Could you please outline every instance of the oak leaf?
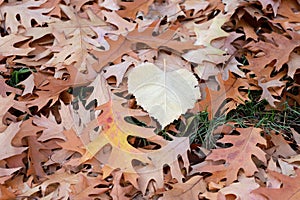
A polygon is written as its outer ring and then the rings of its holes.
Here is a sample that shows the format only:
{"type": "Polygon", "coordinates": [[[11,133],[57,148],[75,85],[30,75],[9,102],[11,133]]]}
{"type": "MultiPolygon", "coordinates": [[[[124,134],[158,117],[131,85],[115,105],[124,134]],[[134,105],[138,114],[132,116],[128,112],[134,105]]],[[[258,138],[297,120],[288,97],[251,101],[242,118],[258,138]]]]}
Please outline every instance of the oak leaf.
{"type": "Polygon", "coordinates": [[[281,1],[280,6],[279,6],[277,11],[279,15],[285,17],[282,19],[280,18],[276,19],[275,17],[274,21],[275,23],[279,23],[278,22],[283,25],[283,27],[289,28],[285,26],[288,25],[292,25],[290,24],[295,23],[300,22],[300,13],[295,10],[294,8],[297,8],[299,5],[299,1],[281,1]],[[290,23],[285,23],[288,22],[290,23]]]}
{"type": "Polygon", "coordinates": [[[14,45],[19,42],[25,42],[29,38],[21,35],[9,34],[11,35],[3,36],[5,37],[0,36],[0,41],[1,45],[0,50],[0,58],[5,56],[9,56],[16,55],[25,56],[29,54],[30,52],[34,50],[34,48],[30,48],[29,46],[19,47],[15,47],[14,45]]]}
{"type": "Polygon", "coordinates": [[[108,102],[110,97],[109,95],[109,91],[108,86],[104,77],[103,73],[99,74],[98,75],[91,84],[90,84],[86,87],[93,87],[93,91],[92,92],[86,101],[87,105],[92,101],[95,100],[97,101],[97,105],[101,105],[106,103],[108,102]]]}
{"type": "Polygon", "coordinates": [[[298,68],[299,70],[300,68],[300,55],[296,53],[292,52],[290,55],[289,60],[287,63],[288,65],[288,77],[289,75],[292,79],[293,78],[298,68]]]}
{"type": "Polygon", "coordinates": [[[276,148],[274,154],[273,152],[273,156],[281,156],[285,158],[287,158],[291,156],[295,156],[297,153],[292,149],[288,143],[281,134],[276,134],[273,130],[270,134],[271,136],[271,140],[273,144],[274,144],[276,148]]]}
{"type": "MultiPolygon", "coordinates": [[[[22,168],[20,167],[16,167],[18,168],[0,168],[0,178],[4,176],[8,176],[12,174],[22,168]]],[[[4,184],[2,183],[0,182],[0,184],[4,184]]]]}
{"type": "Polygon", "coordinates": [[[258,188],[259,188],[259,184],[255,182],[255,178],[253,177],[249,178],[242,176],[238,178],[238,181],[240,182],[230,184],[230,185],[219,190],[218,195],[218,200],[225,200],[229,198],[233,195],[234,197],[235,195],[235,199],[250,200],[264,200],[264,198],[258,198],[260,197],[250,193],[254,190],[258,188]]]}
{"type": "Polygon", "coordinates": [[[20,85],[24,85],[25,88],[24,89],[22,93],[22,97],[23,96],[27,94],[32,94],[32,93],[34,89],[34,77],[31,73],[29,76],[30,77],[28,77],[24,80],[17,84],[18,86],[20,85]]]}
{"type": "Polygon", "coordinates": [[[288,38],[280,34],[273,32],[269,34],[265,34],[263,35],[267,38],[272,38],[273,42],[273,43],[261,41],[257,42],[258,43],[252,42],[249,43],[244,47],[247,48],[253,52],[257,53],[258,52],[262,52],[265,54],[261,56],[248,59],[249,63],[248,69],[254,72],[258,77],[263,76],[260,72],[262,68],[262,66],[265,66],[275,60],[275,68],[277,71],[282,68],[283,65],[289,61],[289,57],[291,53],[296,47],[300,45],[300,35],[289,31],[288,33],[290,34],[291,39],[288,38]]]}
{"type": "Polygon", "coordinates": [[[6,126],[2,123],[4,123],[3,120],[5,113],[15,104],[14,99],[13,101],[15,95],[13,94],[8,95],[10,96],[4,97],[0,96],[1,105],[0,108],[0,131],[4,131],[6,128],[6,126]]]}
{"type": "Polygon", "coordinates": [[[120,87],[119,86],[123,80],[124,75],[125,77],[126,72],[130,66],[138,64],[136,63],[139,61],[129,56],[123,56],[122,59],[123,61],[120,63],[114,65],[108,66],[103,68],[104,74],[103,72],[103,76],[107,79],[110,77],[114,76],[116,79],[116,87],[120,87]]]}
{"type": "Polygon", "coordinates": [[[184,199],[198,199],[199,197],[199,193],[204,193],[206,190],[206,184],[201,176],[194,176],[190,178],[190,179],[183,183],[177,183],[173,185],[172,184],[172,189],[164,192],[162,198],[159,199],[163,200],[184,199]]]}
{"type": "Polygon", "coordinates": [[[268,101],[271,106],[275,107],[275,102],[279,102],[279,100],[275,99],[270,93],[268,88],[273,87],[271,88],[277,87],[281,87],[285,85],[286,84],[281,81],[277,80],[272,80],[267,82],[263,82],[263,80],[258,80],[258,84],[262,89],[263,92],[260,98],[260,100],[265,99],[268,101]]]}
{"type": "Polygon", "coordinates": [[[264,10],[267,9],[268,4],[269,6],[270,4],[273,10],[274,14],[275,17],[277,15],[277,11],[281,3],[281,0],[258,0],[262,5],[262,6],[264,10]]]}
{"type": "Polygon", "coordinates": [[[228,58],[228,56],[223,56],[226,52],[220,49],[212,47],[213,46],[209,45],[205,47],[199,47],[199,48],[195,50],[191,50],[186,53],[185,53],[181,56],[188,61],[195,63],[201,64],[205,61],[211,62],[216,64],[220,63],[224,63],[228,58]]]}
{"type": "Polygon", "coordinates": [[[176,37],[176,32],[180,27],[180,25],[173,25],[171,26],[167,29],[162,32],[158,32],[154,29],[159,21],[154,21],[151,25],[141,32],[137,28],[129,33],[127,36],[127,39],[135,43],[143,43],[154,49],[160,50],[159,49],[167,48],[167,50],[174,50],[177,52],[182,53],[186,50],[193,49],[197,48],[193,45],[193,40],[189,38],[185,40],[180,40],[182,39],[176,37]]]}
{"type": "MultiPolygon", "coordinates": [[[[145,44],[149,46],[148,48],[158,50],[162,49],[173,50],[180,53],[184,52],[184,50],[192,49],[196,48],[195,47],[192,40],[182,41],[175,40],[174,37],[179,26],[172,26],[168,29],[161,33],[158,33],[158,35],[154,35],[155,31],[155,27],[158,21],[154,21],[151,25],[141,32],[139,30],[137,27],[132,31],[127,34],[126,37],[119,35],[118,39],[114,40],[107,38],[107,42],[109,43],[109,48],[102,51],[93,49],[91,52],[94,56],[96,56],[98,60],[97,65],[94,65],[95,70],[98,71],[110,62],[114,62],[116,61],[120,62],[124,54],[134,54],[134,50],[137,50],[136,44],[145,44]]],[[[103,33],[98,33],[99,38],[103,33]]],[[[96,31],[100,29],[95,29],[96,31]]]]}
{"type": "Polygon", "coordinates": [[[65,139],[64,134],[63,136],[62,132],[64,129],[64,127],[60,124],[57,123],[53,115],[51,113],[48,118],[42,115],[41,117],[35,116],[34,115],[33,122],[33,123],[42,128],[43,128],[43,131],[41,135],[39,136],[38,141],[39,141],[43,142],[54,138],[61,139],[65,139]]]}
{"type": "Polygon", "coordinates": [[[106,18],[106,22],[112,24],[117,27],[117,30],[109,30],[105,31],[108,32],[105,34],[112,33],[118,35],[122,35],[126,36],[127,34],[135,29],[136,25],[136,23],[129,22],[124,19],[121,17],[115,12],[102,11],[103,16],[106,18]]]}
{"type": "Polygon", "coordinates": [[[235,129],[241,134],[237,135],[226,135],[221,139],[217,142],[225,143],[229,143],[233,145],[233,146],[226,148],[213,149],[211,155],[210,153],[206,159],[208,161],[212,161],[212,163],[208,165],[199,168],[198,170],[202,172],[209,172],[213,174],[210,178],[209,176],[208,179],[218,183],[221,179],[226,178],[226,184],[228,185],[237,179],[238,172],[242,169],[244,170],[246,176],[251,176],[258,170],[255,164],[252,159],[252,156],[255,156],[264,163],[266,163],[265,153],[262,149],[257,146],[257,144],[266,145],[266,140],[259,133],[263,130],[259,128],[248,127],[250,128],[239,128],[235,129]],[[221,164],[217,162],[225,161],[221,164]]]}
{"type": "Polygon", "coordinates": [[[300,170],[296,168],[296,175],[295,177],[291,177],[283,175],[277,172],[271,171],[268,172],[268,174],[277,179],[280,181],[282,186],[280,188],[276,188],[260,187],[252,192],[255,194],[257,194],[270,200],[273,199],[283,199],[296,200],[300,198],[300,180],[299,182],[300,170]]]}
{"type": "Polygon", "coordinates": [[[249,2],[245,2],[244,0],[222,0],[222,1],[225,5],[224,11],[227,13],[232,14],[233,14],[237,9],[238,8],[248,3],[249,2]]]}
{"type": "Polygon", "coordinates": [[[226,16],[220,14],[214,18],[212,20],[198,26],[196,25],[194,26],[194,30],[196,34],[197,39],[194,44],[195,45],[202,45],[207,46],[211,45],[212,40],[224,37],[229,36],[229,33],[225,32],[222,28],[221,30],[222,25],[227,21],[226,16]],[[209,24],[209,28],[208,29],[204,29],[202,28],[208,26],[205,24],[209,24]]]}
{"type": "Polygon", "coordinates": [[[139,116],[145,116],[145,113],[140,110],[127,109],[122,106],[123,100],[118,97],[113,96],[111,101],[99,107],[103,111],[98,118],[99,124],[102,128],[102,130],[98,136],[85,146],[86,152],[80,160],[81,163],[93,158],[97,159],[101,162],[105,164],[104,169],[105,177],[115,169],[120,169],[123,173],[126,180],[131,182],[136,188],[140,188],[143,193],[145,192],[149,181],[153,178],[157,183],[158,187],[163,187],[163,168],[165,165],[169,165],[171,169],[173,177],[180,181],[183,176],[178,165],[178,155],[182,155],[186,167],[188,166],[187,151],[189,149],[188,138],[173,138],[173,142],[169,142],[156,135],[153,128],[146,128],[127,123],[124,119],[126,115],[139,116]],[[144,150],[133,147],[128,141],[129,136],[144,138],[161,146],[161,148],[157,150],[150,150],[145,152],[144,150]],[[137,167],[133,164],[133,159],[143,164],[142,167],[137,167]],[[121,160],[115,158],[122,158],[121,160]]]}
{"type": "Polygon", "coordinates": [[[20,89],[12,87],[7,84],[5,79],[1,78],[0,79],[0,95],[3,97],[7,97],[7,93],[14,93],[19,95],[23,93],[22,92],[20,89]]]}
{"type": "Polygon", "coordinates": [[[141,115],[146,115],[139,110],[129,110],[125,109],[122,105],[123,100],[117,97],[113,97],[113,99],[107,103],[100,106],[99,109],[101,109],[103,113],[98,117],[99,125],[101,125],[103,130],[101,132],[98,137],[95,138],[89,143],[85,146],[86,152],[81,159],[81,163],[92,158],[102,149],[104,155],[96,158],[107,165],[111,168],[115,169],[120,168],[123,172],[128,173],[136,173],[131,163],[132,160],[135,159],[140,161],[144,163],[148,163],[151,161],[147,158],[146,154],[130,145],[127,140],[128,135],[135,136],[145,138],[149,140],[159,141],[160,137],[155,134],[154,133],[152,128],[146,128],[133,125],[126,122],[124,118],[126,114],[141,115]],[[122,157],[122,161],[120,160],[116,160],[117,157],[122,157]]]}
{"type": "Polygon", "coordinates": [[[145,193],[147,188],[147,184],[152,180],[156,180],[157,188],[164,188],[163,172],[163,168],[169,165],[171,173],[173,179],[174,177],[181,184],[184,177],[178,162],[178,156],[181,156],[183,163],[183,167],[187,170],[189,166],[189,162],[187,154],[189,150],[189,137],[174,137],[169,135],[172,141],[167,142],[159,149],[151,152],[147,152],[147,157],[152,161],[147,165],[136,169],[139,175],[138,182],[139,187],[142,192],[145,193]]]}
{"type": "Polygon", "coordinates": [[[129,2],[125,1],[122,1],[117,4],[125,9],[117,11],[118,14],[122,17],[127,17],[133,19],[137,18],[136,17],[136,14],[141,11],[142,13],[143,11],[144,15],[147,15],[149,8],[149,7],[153,2],[155,0],[134,0],[129,2]]]}
{"type": "Polygon", "coordinates": [[[240,104],[244,104],[247,99],[248,101],[248,99],[247,95],[241,92],[240,89],[248,89],[249,87],[249,83],[248,85],[247,79],[240,78],[236,78],[233,74],[229,72],[229,76],[228,80],[224,81],[223,81],[221,73],[218,74],[217,79],[217,80],[219,84],[219,89],[216,91],[211,89],[210,90],[208,86],[205,86],[205,97],[197,103],[195,107],[193,109],[194,112],[198,112],[203,110],[207,110],[209,113],[209,119],[211,119],[216,116],[220,108],[221,115],[224,111],[228,112],[233,109],[234,109],[240,104]],[[229,100],[229,103],[225,104],[225,107],[222,108],[221,106],[225,100],[229,100]]]}
{"type": "Polygon", "coordinates": [[[107,9],[115,11],[120,9],[119,5],[118,4],[118,0],[103,0],[103,2],[99,5],[107,9]]]}
{"type": "Polygon", "coordinates": [[[187,10],[194,10],[195,13],[197,13],[201,10],[205,10],[209,5],[209,2],[205,1],[189,0],[184,1],[181,5],[183,5],[186,11],[187,10]]]}
{"type": "Polygon", "coordinates": [[[125,195],[131,191],[133,186],[132,185],[122,186],[120,185],[122,176],[123,175],[121,171],[113,171],[112,174],[114,178],[113,181],[113,186],[114,186],[111,191],[110,195],[113,199],[128,200],[133,199],[125,195]]]}
{"type": "Polygon", "coordinates": [[[46,0],[40,1],[29,0],[25,2],[13,2],[7,3],[1,6],[0,8],[1,18],[4,19],[5,26],[9,31],[11,33],[17,33],[18,31],[19,26],[23,26],[25,29],[28,28],[32,27],[32,20],[34,20],[37,24],[42,26],[43,24],[48,23],[52,21],[51,17],[42,14],[48,12],[52,9],[47,9],[43,8],[37,9],[41,5],[46,2],[46,0]],[[19,16],[20,20],[17,20],[19,16]]]}
{"type": "Polygon", "coordinates": [[[26,143],[26,137],[32,136],[36,136],[37,134],[43,130],[44,130],[44,128],[37,126],[33,124],[33,119],[31,116],[30,118],[22,122],[22,123],[19,130],[15,136],[12,141],[12,144],[15,146],[19,146],[17,147],[24,146],[26,143]]]}
{"type": "Polygon", "coordinates": [[[30,196],[35,193],[37,192],[41,192],[43,197],[46,197],[50,199],[67,199],[69,196],[70,186],[74,184],[78,183],[79,179],[77,174],[70,174],[66,172],[63,172],[63,170],[60,170],[53,174],[46,177],[49,180],[45,180],[41,185],[38,185],[32,188],[28,188],[24,191],[22,195],[25,196],[30,196]],[[55,190],[49,194],[46,195],[46,190],[48,186],[55,183],[59,185],[56,190],[55,190]]]}
{"type": "Polygon", "coordinates": [[[37,141],[37,136],[31,136],[27,137],[28,146],[28,150],[27,159],[30,161],[28,166],[27,175],[33,175],[37,182],[38,179],[44,180],[46,174],[43,167],[43,163],[45,163],[49,158],[51,153],[50,150],[52,149],[59,148],[59,146],[58,145],[54,146],[54,144],[49,141],[48,142],[52,145],[47,146],[47,143],[42,143],[37,141]]]}
{"type": "Polygon", "coordinates": [[[60,5],[60,7],[64,13],[69,19],[65,21],[55,21],[55,23],[51,23],[52,32],[55,37],[55,41],[53,46],[50,49],[53,54],[52,58],[45,63],[42,67],[42,69],[55,66],[58,70],[65,67],[62,65],[70,65],[74,63],[75,67],[79,69],[79,71],[84,71],[96,63],[96,59],[89,53],[89,51],[96,48],[98,44],[97,41],[92,39],[96,35],[91,27],[98,26],[108,26],[105,22],[91,11],[87,12],[89,19],[83,18],[75,14],[72,8],[64,5],[60,5]]]}
{"type": "Polygon", "coordinates": [[[3,147],[0,153],[0,160],[1,160],[20,154],[28,148],[26,147],[16,147],[11,144],[11,142],[14,136],[16,135],[20,128],[21,122],[17,122],[19,123],[12,123],[3,131],[1,131],[0,136],[0,146],[3,147]]]}
{"type": "Polygon", "coordinates": [[[167,2],[159,4],[154,4],[152,5],[150,10],[149,13],[150,16],[160,17],[161,18],[166,17],[168,22],[176,21],[179,16],[183,16],[186,17],[185,13],[182,10],[178,2],[167,2]]]}

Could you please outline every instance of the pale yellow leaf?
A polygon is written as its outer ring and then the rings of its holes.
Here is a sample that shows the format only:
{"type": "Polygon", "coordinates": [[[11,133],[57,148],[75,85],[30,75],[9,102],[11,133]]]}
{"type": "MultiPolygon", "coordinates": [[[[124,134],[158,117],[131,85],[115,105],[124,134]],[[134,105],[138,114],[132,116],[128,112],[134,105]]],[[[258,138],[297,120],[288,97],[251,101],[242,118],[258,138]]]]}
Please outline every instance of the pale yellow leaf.
{"type": "Polygon", "coordinates": [[[197,86],[198,82],[191,72],[185,69],[181,69],[170,72],[164,72],[155,65],[151,63],[146,63],[138,66],[131,71],[128,78],[128,91],[135,95],[138,104],[142,106],[151,116],[157,119],[163,128],[172,122],[189,109],[193,107],[196,100],[201,97],[199,89],[197,86]]]}

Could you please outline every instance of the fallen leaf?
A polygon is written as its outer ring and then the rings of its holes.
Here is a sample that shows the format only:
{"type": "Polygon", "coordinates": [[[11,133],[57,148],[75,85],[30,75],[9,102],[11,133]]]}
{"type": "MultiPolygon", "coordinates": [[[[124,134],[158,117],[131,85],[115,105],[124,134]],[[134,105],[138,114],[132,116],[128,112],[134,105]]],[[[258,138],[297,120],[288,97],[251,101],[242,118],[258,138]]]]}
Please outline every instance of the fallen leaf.
{"type": "Polygon", "coordinates": [[[238,178],[238,181],[240,182],[230,184],[230,185],[219,190],[218,195],[218,199],[221,200],[225,200],[229,198],[233,195],[236,198],[234,199],[253,200],[264,200],[264,198],[260,198],[251,193],[254,190],[258,188],[259,188],[260,185],[259,184],[255,182],[255,178],[254,177],[250,178],[244,177],[246,176],[242,176],[238,178]]]}
{"type": "Polygon", "coordinates": [[[0,153],[0,160],[2,160],[6,158],[20,154],[28,148],[26,147],[15,147],[11,145],[11,142],[14,136],[16,135],[20,128],[21,122],[17,122],[19,123],[11,123],[5,130],[0,133],[0,146],[4,147],[6,147],[2,149],[0,153]]]}
{"type": "Polygon", "coordinates": [[[102,105],[108,102],[110,98],[110,92],[108,88],[108,86],[105,79],[103,74],[99,74],[94,80],[92,83],[87,86],[88,87],[93,87],[93,90],[89,97],[86,101],[86,102],[88,105],[91,101],[96,100],[98,106],[102,105]]]}
{"type": "Polygon", "coordinates": [[[150,115],[157,119],[163,128],[172,122],[189,109],[193,107],[196,100],[200,98],[200,93],[197,87],[197,81],[193,74],[185,69],[182,69],[170,72],[160,70],[156,65],[149,63],[145,64],[142,64],[133,69],[130,73],[128,79],[128,91],[136,97],[137,103],[147,110],[150,115]],[[151,95],[146,98],[145,93],[151,94],[151,95]]]}
{"type": "Polygon", "coordinates": [[[14,100],[13,100],[15,95],[14,94],[10,94],[8,97],[4,97],[0,96],[0,100],[1,104],[0,109],[0,132],[3,132],[6,128],[7,126],[3,124],[3,118],[6,112],[15,104],[14,100]]]}
{"type": "Polygon", "coordinates": [[[202,172],[209,172],[213,174],[212,177],[208,177],[208,179],[217,183],[224,178],[226,178],[226,185],[230,184],[237,179],[238,172],[243,169],[246,176],[252,176],[258,170],[252,159],[253,154],[255,156],[264,163],[266,162],[265,152],[260,148],[256,145],[259,144],[266,145],[266,140],[259,133],[263,130],[259,128],[248,127],[250,128],[239,128],[235,129],[241,134],[237,135],[224,135],[224,137],[217,142],[219,142],[232,144],[233,146],[226,148],[213,149],[211,154],[209,154],[206,160],[216,162],[216,164],[210,164],[196,169],[202,172]],[[225,161],[221,163],[223,164],[218,164],[219,161],[225,161]]]}
{"type": "Polygon", "coordinates": [[[24,26],[22,27],[27,28],[32,27],[32,20],[33,20],[40,25],[44,24],[45,23],[49,23],[52,21],[51,17],[42,14],[48,12],[52,9],[30,9],[33,8],[39,8],[39,6],[46,2],[46,0],[40,1],[29,0],[21,3],[17,2],[10,2],[3,5],[1,5],[0,9],[3,20],[4,18],[5,27],[7,27],[10,31],[10,33],[17,33],[18,31],[19,26],[24,26]],[[21,20],[18,20],[18,16],[19,18],[21,20]]]}
{"type": "Polygon", "coordinates": [[[299,69],[300,67],[300,63],[299,65],[300,59],[300,55],[293,52],[290,54],[290,58],[288,62],[287,61],[288,67],[288,76],[289,76],[293,78],[295,73],[296,73],[297,69],[299,69]]]}
{"type": "Polygon", "coordinates": [[[140,11],[144,13],[146,15],[148,12],[149,7],[153,2],[155,0],[149,0],[151,1],[145,0],[133,0],[135,1],[125,2],[121,2],[117,4],[125,8],[116,12],[122,17],[126,17],[134,19],[136,18],[136,14],[140,11]]]}
{"type": "Polygon", "coordinates": [[[183,199],[198,199],[200,193],[204,193],[206,190],[206,184],[201,176],[193,176],[187,181],[183,183],[177,183],[173,185],[172,184],[172,189],[167,191],[163,193],[163,197],[162,197],[158,199],[164,200],[183,199]]]}
{"type": "Polygon", "coordinates": [[[296,171],[296,175],[295,177],[291,177],[283,175],[277,172],[269,171],[268,174],[281,181],[283,183],[282,184],[281,188],[274,188],[260,187],[252,192],[255,194],[257,194],[269,199],[285,199],[296,200],[300,198],[300,184],[299,180],[300,172],[298,168],[296,171]]]}
{"type": "Polygon", "coordinates": [[[220,14],[213,18],[211,23],[211,21],[205,22],[210,24],[208,29],[203,29],[203,26],[206,26],[206,24],[201,24],[199,28],[198,28],[196,24],[194,27],[195,34],[196,32],[197,39],[194,44],[195,45],[199,45],[210,46],[213,39],[214,40],[215,39],[224,37],[229,36],[229,33],[226,32],[220,27],[225,23],[226,19],[227,21],[226,16],[220,14]]]}

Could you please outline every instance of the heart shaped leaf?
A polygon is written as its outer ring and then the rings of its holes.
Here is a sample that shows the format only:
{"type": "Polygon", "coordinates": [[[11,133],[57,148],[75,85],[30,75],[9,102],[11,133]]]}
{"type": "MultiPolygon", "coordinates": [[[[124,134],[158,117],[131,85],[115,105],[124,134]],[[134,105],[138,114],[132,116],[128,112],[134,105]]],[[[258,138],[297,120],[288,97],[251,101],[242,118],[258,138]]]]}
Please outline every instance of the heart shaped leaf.
{"type": "Polygon", "coordinates": [[[187,109],[193,108],[195,101],[201,97],[200,92],[198,87],[195,87],[198,83],[196,79],[192,73],[186,69],[181,69],[169,72],[161,70],[159,67],[151,63],[143,63],[132,70],[129,75],[128,80],[128,91],[136,96],[137,103],[143,107],[152,117],[156,118],[163,128],[172,122],[187,111],[187,109]]]}

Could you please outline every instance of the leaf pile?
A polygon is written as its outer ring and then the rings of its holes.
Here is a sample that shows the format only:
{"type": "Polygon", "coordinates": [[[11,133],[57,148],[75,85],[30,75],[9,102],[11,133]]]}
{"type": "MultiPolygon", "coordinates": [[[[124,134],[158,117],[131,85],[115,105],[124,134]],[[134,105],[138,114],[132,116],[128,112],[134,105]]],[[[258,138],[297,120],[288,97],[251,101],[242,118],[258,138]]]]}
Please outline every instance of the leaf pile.
{"type": "Polygon", "coordinates": [[[89,0],[79,1],[43,0],[9,1],[1,0],[0,5],[0,146],[0,199],[186,199],[299,199],[299,157],[300,149],[299,124],[295,123],[287,130],[267,130],[250,123],[246,127],[234,122],[209,127],[210,135],[216,142],[214,150],[203,144],[190,143],[189,128],[193,117],[204,111],[208,112],[208,119],[214,121],[251,101],[250,94],[256,92],[259,96],[258,100],[267,102],[266,109],[282,111],[288,106],[299,106],[300,102],[300,2],[292,0],[231,0],[187,0],[183,1],[139,0],[128,1],[116,0],[89,0]]]}

